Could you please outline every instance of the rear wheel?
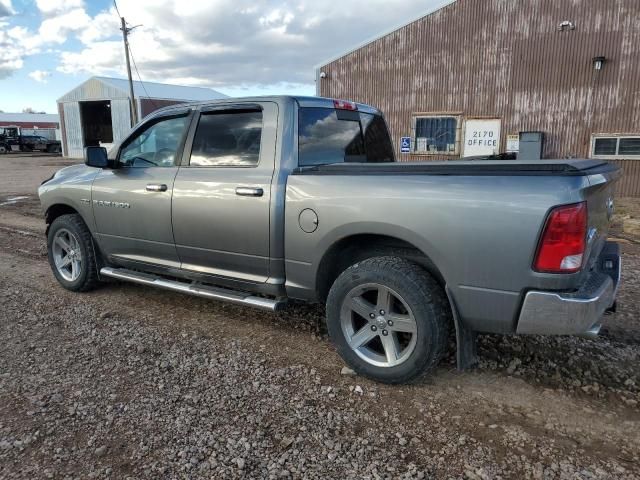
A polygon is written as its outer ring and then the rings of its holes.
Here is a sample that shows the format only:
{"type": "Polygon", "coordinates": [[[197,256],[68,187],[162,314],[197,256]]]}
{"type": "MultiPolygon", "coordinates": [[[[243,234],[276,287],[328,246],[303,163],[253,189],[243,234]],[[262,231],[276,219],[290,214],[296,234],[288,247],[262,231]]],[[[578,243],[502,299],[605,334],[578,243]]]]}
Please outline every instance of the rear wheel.
{"type": "Polygon", "coordinates": [[[67,214],[59,217],[52,222],[48,234],[48,259],[55,277],[64,288],[74,291],[87,291],[96,287],[99,283],[97,262],[92,240],[91,234],[80,216],[76,214],[67,214]]]}
{"type": "Polygon", "coordinates": [[[327,302],[327,323],[329,334],[338,351],[349,366],[359,373],[375,380],[387,383],[404,383],[429,372],[437,365],[446,349],[451,316],[446,296],[438,283],[418,265],[398,257],[376,257],[355,264],[340,275],[330,290],[327,302]]]}

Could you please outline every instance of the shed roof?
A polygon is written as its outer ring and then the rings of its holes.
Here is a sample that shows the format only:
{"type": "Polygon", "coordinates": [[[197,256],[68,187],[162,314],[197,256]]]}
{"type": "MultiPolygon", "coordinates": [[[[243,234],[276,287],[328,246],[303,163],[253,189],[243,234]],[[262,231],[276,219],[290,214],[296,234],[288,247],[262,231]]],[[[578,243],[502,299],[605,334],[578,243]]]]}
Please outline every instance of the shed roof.
{"type": "Polygon", "coordinates": [[[35,124],[42,123],[59,123],[59,114],[26,113],[0,113],[0,122],[5,123],[31,123],[35,124]]]}
{"type": "Polygon", "coordinates": [[[368,39],[353,46],[339,54],[332,57],[318,64],[314,67],[316,70],[333,62],[361,48],[411,24],[444,8],[456,2],[458,0],[440,0],[418,16],[411,20],[395,26],[380,33],[368,39]]]}
{"type": "MultiPolygon", "coordinates": [[[[191,101],[197,101],[227,98],[227,96],[213,89],[202,87],[185,86],[151,82],[133,81],[134,94],[135,98],[146,98],[191,101]]],[[[129,85],[128,80],[118,78],[95,76],[90,78],[60,98],[58,102],[81,100],[84,95],[92,98],[96,96],[96,90],[103,90],[108,98],[125,98],[129,96],[129,85]]]]}

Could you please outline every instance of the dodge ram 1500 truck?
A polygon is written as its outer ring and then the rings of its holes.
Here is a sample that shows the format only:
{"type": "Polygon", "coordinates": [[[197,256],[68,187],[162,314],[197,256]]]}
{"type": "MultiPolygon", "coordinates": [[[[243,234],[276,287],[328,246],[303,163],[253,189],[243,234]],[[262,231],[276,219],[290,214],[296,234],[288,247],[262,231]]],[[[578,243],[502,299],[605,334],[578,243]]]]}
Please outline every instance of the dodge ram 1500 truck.
{"type": "Polygon", "coordinates": [[[110,154],[98,147],[87,147],[84,164],[64,168],[39,187],[39,195],[46,214],[49,263],[61,286],[77,292],[92,289],[103,279],[112,278],[270,310],[282,308],[289,299],[326,303],[327,330],[340,355],[355,371],[382,382],[401,383],[434,369],[446,350],[449,332],[455,329],[460,367],[473,364],[476,333],[597,335],[602,315],[614,306],[621,265],[617,245],[607,241],[618,168],[599,160],[501,161],[483,160],[397,164],[384,116],[374,107],[340,100],[296,97],[264,97],[224,100],[167,107],[145,118],[110,154]]]}

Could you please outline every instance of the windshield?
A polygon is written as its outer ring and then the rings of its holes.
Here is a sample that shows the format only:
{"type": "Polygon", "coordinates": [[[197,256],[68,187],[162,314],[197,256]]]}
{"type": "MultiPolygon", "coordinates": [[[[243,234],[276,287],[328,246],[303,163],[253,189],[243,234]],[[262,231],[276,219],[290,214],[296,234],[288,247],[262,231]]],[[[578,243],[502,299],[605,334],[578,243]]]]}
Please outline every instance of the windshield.
{"type": "Polygon", "coordinates": [[[299,108],[299,166],[327,164],[350,162],[367,163],[394,162],[394,153],[386,124],[382,116],[354,111],[340,110],[329,108],[299,108]]]}

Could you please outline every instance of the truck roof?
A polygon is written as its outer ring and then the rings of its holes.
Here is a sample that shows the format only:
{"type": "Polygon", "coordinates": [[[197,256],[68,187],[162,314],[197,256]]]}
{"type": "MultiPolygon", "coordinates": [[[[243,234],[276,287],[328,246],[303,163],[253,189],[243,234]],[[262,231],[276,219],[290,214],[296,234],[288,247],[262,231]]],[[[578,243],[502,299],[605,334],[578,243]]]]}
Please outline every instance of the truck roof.
{"type": "Polygon", "coordinates": [[[150,116],[160,113],[191,106],[214,105],[218,104],[222,105],[227,104],[231,105],[239,103],[245,103],[271,101],[278,103],[283,102],[295,102],[301,107],[335,108],[334,100],[345,100],[354,103],[359,111],[366,113],[377,114],[381,114],[381,111],[376,108],[369,105],[344,99],[339,99],[311,96],[277,95],[273,96],[228,97],[230,98],[190,102],[182,103],[161,108],[151,113],[150,116]]]}

